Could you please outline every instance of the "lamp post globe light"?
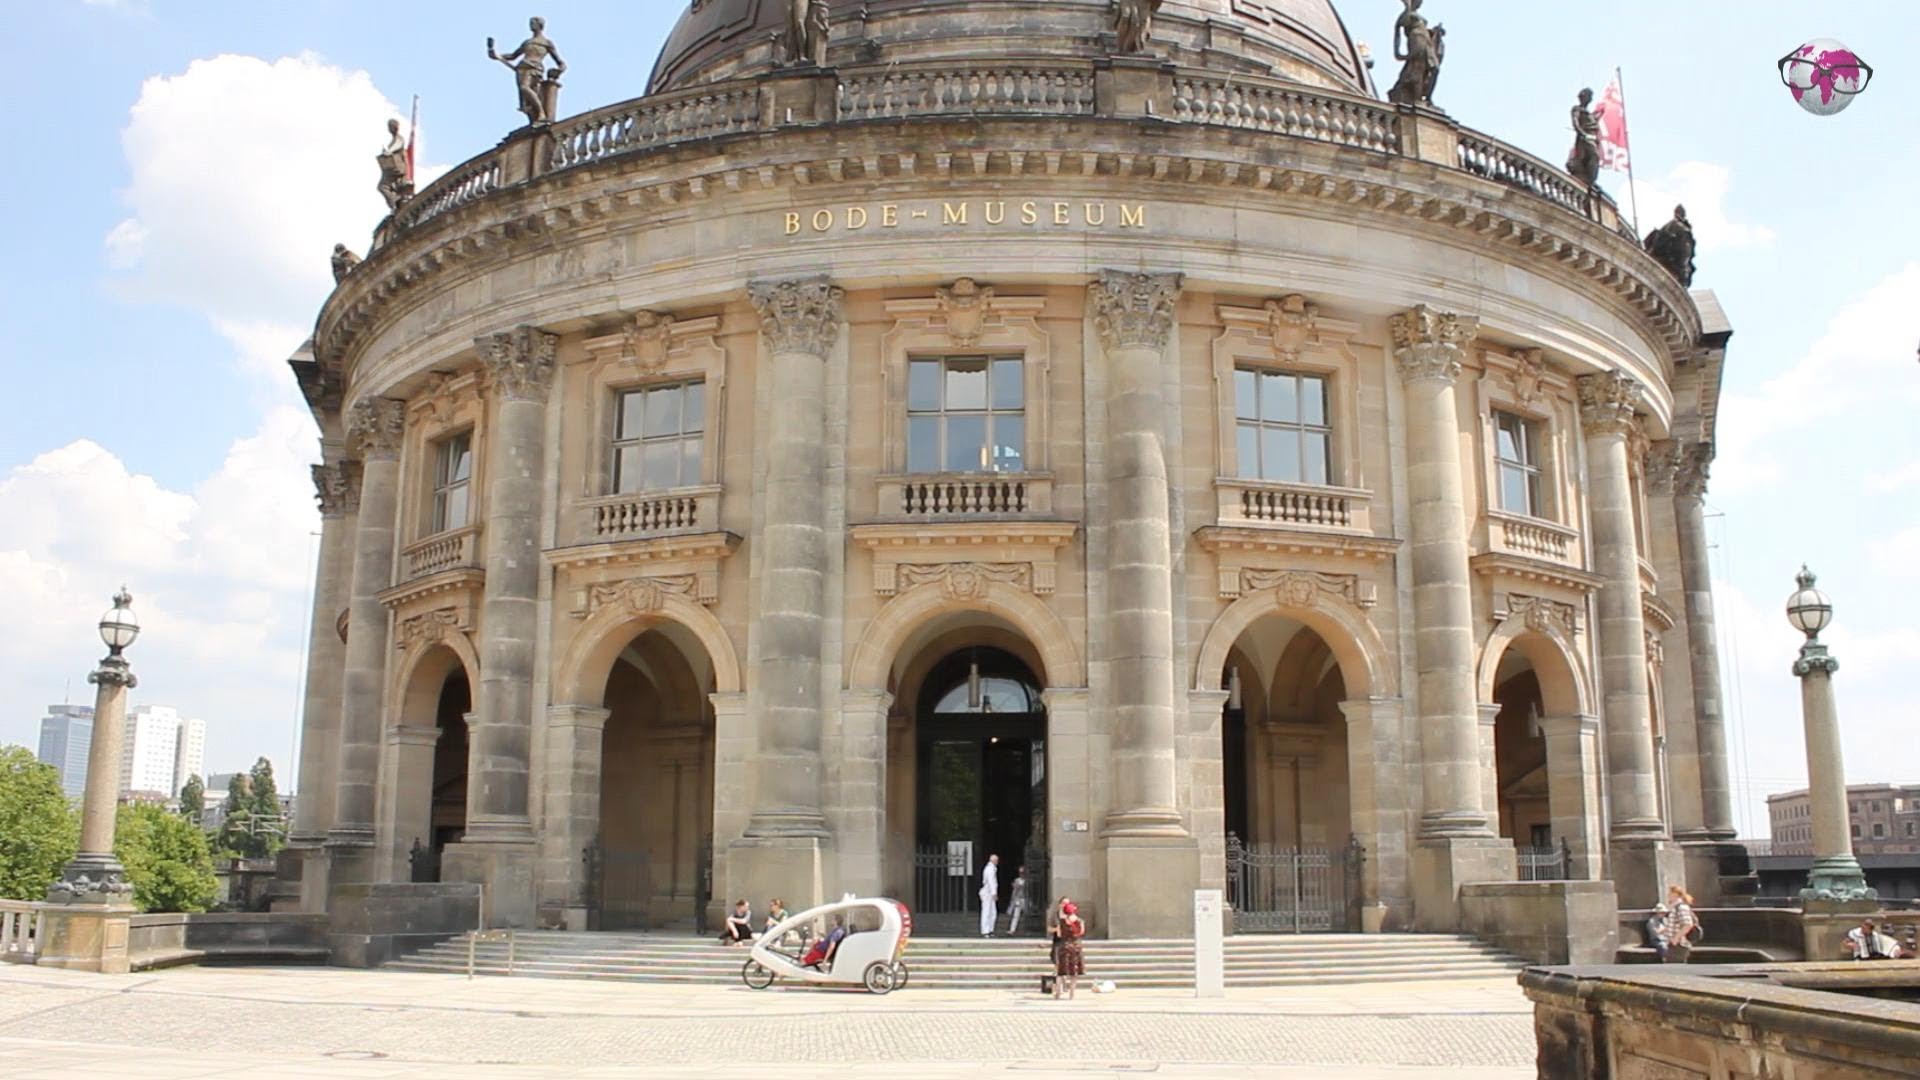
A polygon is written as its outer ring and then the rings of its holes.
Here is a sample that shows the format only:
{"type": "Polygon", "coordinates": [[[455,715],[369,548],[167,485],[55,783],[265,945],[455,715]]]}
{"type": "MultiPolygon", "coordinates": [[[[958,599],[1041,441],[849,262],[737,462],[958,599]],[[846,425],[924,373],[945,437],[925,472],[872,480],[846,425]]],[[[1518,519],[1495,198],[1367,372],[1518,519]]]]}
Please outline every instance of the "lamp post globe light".
{"type": "Polygon", "coordinates": [[[97,626],[109,653],[87,677],[97,688],[94,723],[83,802],[81,838],[78,852],[49,891],[49,901],[66,904],[126,905],[131,901],[132,888],[112,851],[123,748],[127,691],[138,684],[123,653],[139,635],[139,623],[131,607],[132,597],[123,585],[97,626]]]}
{"type": "Polygon", "coordinates": [[[1832,623],[1833,609],[1830,599],[1815,587],[1816,576],[1805,565],[1796,578],[1797,588],[1785,607],[1789,622],[1807,637],[1792,668],[1801,685],[1815,858],[1802,901],[1855,901],[1876,899],[1876,892],[1868,887],[1852,848],[1840,735],[1831,678],[1839,665],[1817,635],[1832,623]]]}

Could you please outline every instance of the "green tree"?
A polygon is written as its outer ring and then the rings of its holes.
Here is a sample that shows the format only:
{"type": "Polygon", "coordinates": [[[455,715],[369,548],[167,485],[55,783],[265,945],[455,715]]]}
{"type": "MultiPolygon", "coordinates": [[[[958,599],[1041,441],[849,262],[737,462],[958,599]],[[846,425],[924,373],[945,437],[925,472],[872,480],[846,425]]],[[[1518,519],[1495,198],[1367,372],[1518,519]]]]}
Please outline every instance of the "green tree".
{"type": "Polygon", "coordinates": [[[254,803],[251,788],[251,773],[236,773],[230,778],[221,826],[215,839],[219,854],[224,858],[261,858],[258,835],[252,824],[254,803]]]}
{"type": "Polygon", "coordinates": [[[206,910],[215,900],[217,886],[205,832],[180,817],[154,805],[127,805],[120,807],[116,822],[115,851],[134,887],[134,903],[144,912],[186,912],[206,910]]]}
{"type": "Polygon", "coordinates": [[[40,762],[23,746],[0,746],[0,899],[45,900],[48,887],[78,850],[79,818],[61,787],[58,771],[52,766],[40,762]]]}
{"type": "Polygon", "coordinates": [[[258,847],[261,857],[271,856],[282,847],[285,833],[285,822],[279,799],[271,762],[263,756],[257,759],[249,774],[251,797],[250,812],[252,816],[251,824],[259,840],[258,847]]]}
{"type": "Polygon", "coordinates": [[[204,809],[205,801],[205,791],[203,779],[198,774],[192,774],[179,793],[180,809],[182,816],[197,824],[204,809]]]}

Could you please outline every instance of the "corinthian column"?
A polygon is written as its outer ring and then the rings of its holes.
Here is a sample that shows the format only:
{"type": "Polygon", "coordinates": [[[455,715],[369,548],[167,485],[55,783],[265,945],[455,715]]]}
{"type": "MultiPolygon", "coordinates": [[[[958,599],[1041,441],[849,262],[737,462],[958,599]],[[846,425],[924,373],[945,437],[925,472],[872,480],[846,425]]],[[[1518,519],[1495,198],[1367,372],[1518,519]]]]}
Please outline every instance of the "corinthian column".
{"type": "Polygon", "coordinates": [[[843,291],[825,277],[750,284],[749,297],[759,316],[770,359],[770,409],[765,420],[768,458],[761,543],[758,672],[754,712],[759,742],[755,808],[745,833],[751,838],[825,838],[829,834],[822,806],[822,671],[827,553],[822,496],[826,456],[825,393],[827,357],[841,333],[843,291]]]}
{"type": "Polygon", "coordinates": [[[1432,310],[1422,304],[1391,319],[1394,353],[1404,385],[1410,513],[1409,548],[1415,636],[1415,702],[1420,744],[1424,807],[1413,862],[1415,926],[1423,931],[1457,927],[1458,887],[1475,881],[1508,879],[1513,875],[1514,851],[1494,834],[1483,798],[1479,703],[1476,696],[1472,596],[1455,384],[1467,346],[1478,332],[1478,319],[1432,310]]]}
{"type": "Polygon", "coordinates": [[[487,492],[484,543],[486,573],[479,650],[481,672],[471,731],[466,832],[444,857],[444,878],[486,884],[491,926],[532,926],[536,904],[532,867],[535,854],[529,804],[540,561],[539,538],[547,401],[554,374],[558,338],[528,325],[475,340],[496,403],[486,451],[487,492]]]}
{"type": "Polygon", "coordinates": [[[1714,618],[1714,608],[1703,502],[1714,448],[1710,443],[1693,443],[1682,458],[1675,482],[1675,509],[1688,644],[1705,838],[1722,842],[1736,838],[1728,771],[1728,759],[1714,618]]]}
{"type": "Polygon", "coordinates": [[[331,883],[359,883],[373,880],[374,812],[388,640],[388,612],[378,597],[391,583],[395,546],[398,482],[398,455],[404,429],[404,401],[368,396],[355,403],[347,416],[348,449],[360,459],[360,496],[353,545],[347,640],[343,668],[334,819],[328,833],[331,883]]]}
{"type": "Polygon", "coordinates": [[[1173,636],[1171,519],[1165,441],[1168,408],[1162,389],[1181,276],[1109,271],[1092,284],[1089,298],[1094,327],[1105,353],[1107,376],[1108,599],[1107,658],[1112,748],[1113,793],[1104,833],[1108,849],[1107,924],[1114,937],[1157,936],[1182,932],[1177,902],[1199,881],[1198,847],[1182,823],[1176,791],[1178,721],[1173,636]]]}
{"type": "Polygon", "coordinates": [[[325,866],[316,856],[334,819],[345,644],[337,632],[337,616],[349,600],[354,552],[352,520],[358,509],[360,478],[358,463],[346,460],[311,467],[322,523],[310,626],[294,824],[285,858],[301,858],[299,911],[323,911],[325,898],[325,866]]]}
{"type": "Polygon", "coordinates": [[[1617,371],[1579,379],[1581,414],[1586,441],[1587,488],[1596,571],[1604,578],[1598,597],[1599,644],[1610,815],[1609,847],[1621,906],[1649,906],[1683,873],[1660,813],[1650,707],[1648,669],[1628,443],[1636,428],[1641,392],[1636,382],[1617,371]]]}

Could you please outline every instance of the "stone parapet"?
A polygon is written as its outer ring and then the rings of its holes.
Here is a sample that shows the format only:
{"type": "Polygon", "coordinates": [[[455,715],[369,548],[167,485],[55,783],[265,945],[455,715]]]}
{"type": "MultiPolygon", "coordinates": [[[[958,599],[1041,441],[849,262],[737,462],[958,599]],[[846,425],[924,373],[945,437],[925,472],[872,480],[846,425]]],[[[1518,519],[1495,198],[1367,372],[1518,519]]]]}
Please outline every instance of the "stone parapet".
{"type": "Polygon", "coordinates": [[[1611,881],[1534,881],[1530,882],[1488,882],[1465,885],[1460,889],[1461,929],[1505,951],[1535,964],[1612,963],[1618,944],[1618,910],[1611,881]]]}

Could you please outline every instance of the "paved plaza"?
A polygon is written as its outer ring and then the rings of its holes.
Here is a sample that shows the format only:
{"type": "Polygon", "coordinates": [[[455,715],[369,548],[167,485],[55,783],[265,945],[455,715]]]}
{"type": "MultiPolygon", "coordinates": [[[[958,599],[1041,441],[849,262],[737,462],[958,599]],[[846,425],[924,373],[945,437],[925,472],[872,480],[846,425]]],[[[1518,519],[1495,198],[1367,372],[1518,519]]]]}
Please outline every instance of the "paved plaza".
{"type": "Polygon", "coordinates": [[[128,976],[103,976],[0,966],[0,1074],[16,1080],[104,1073],[149,1080],[201,1077],[608,1077],[625,1076],[916,1077],[1153,1075],[1381,1078],[1473,1077],[1500,1080],[1533,1076],[1530,1008],[1518,988],[1507,979],[1232,992],[1223,1000],[1201,1001],[1174,991],[1122,991],[1061,1004],[1029,993],[908,991],[888,997],[795,989],[756,993],[743,988],[662,986],[576,981],[361,972],[331,969],[185,969],[128,976]]]}

